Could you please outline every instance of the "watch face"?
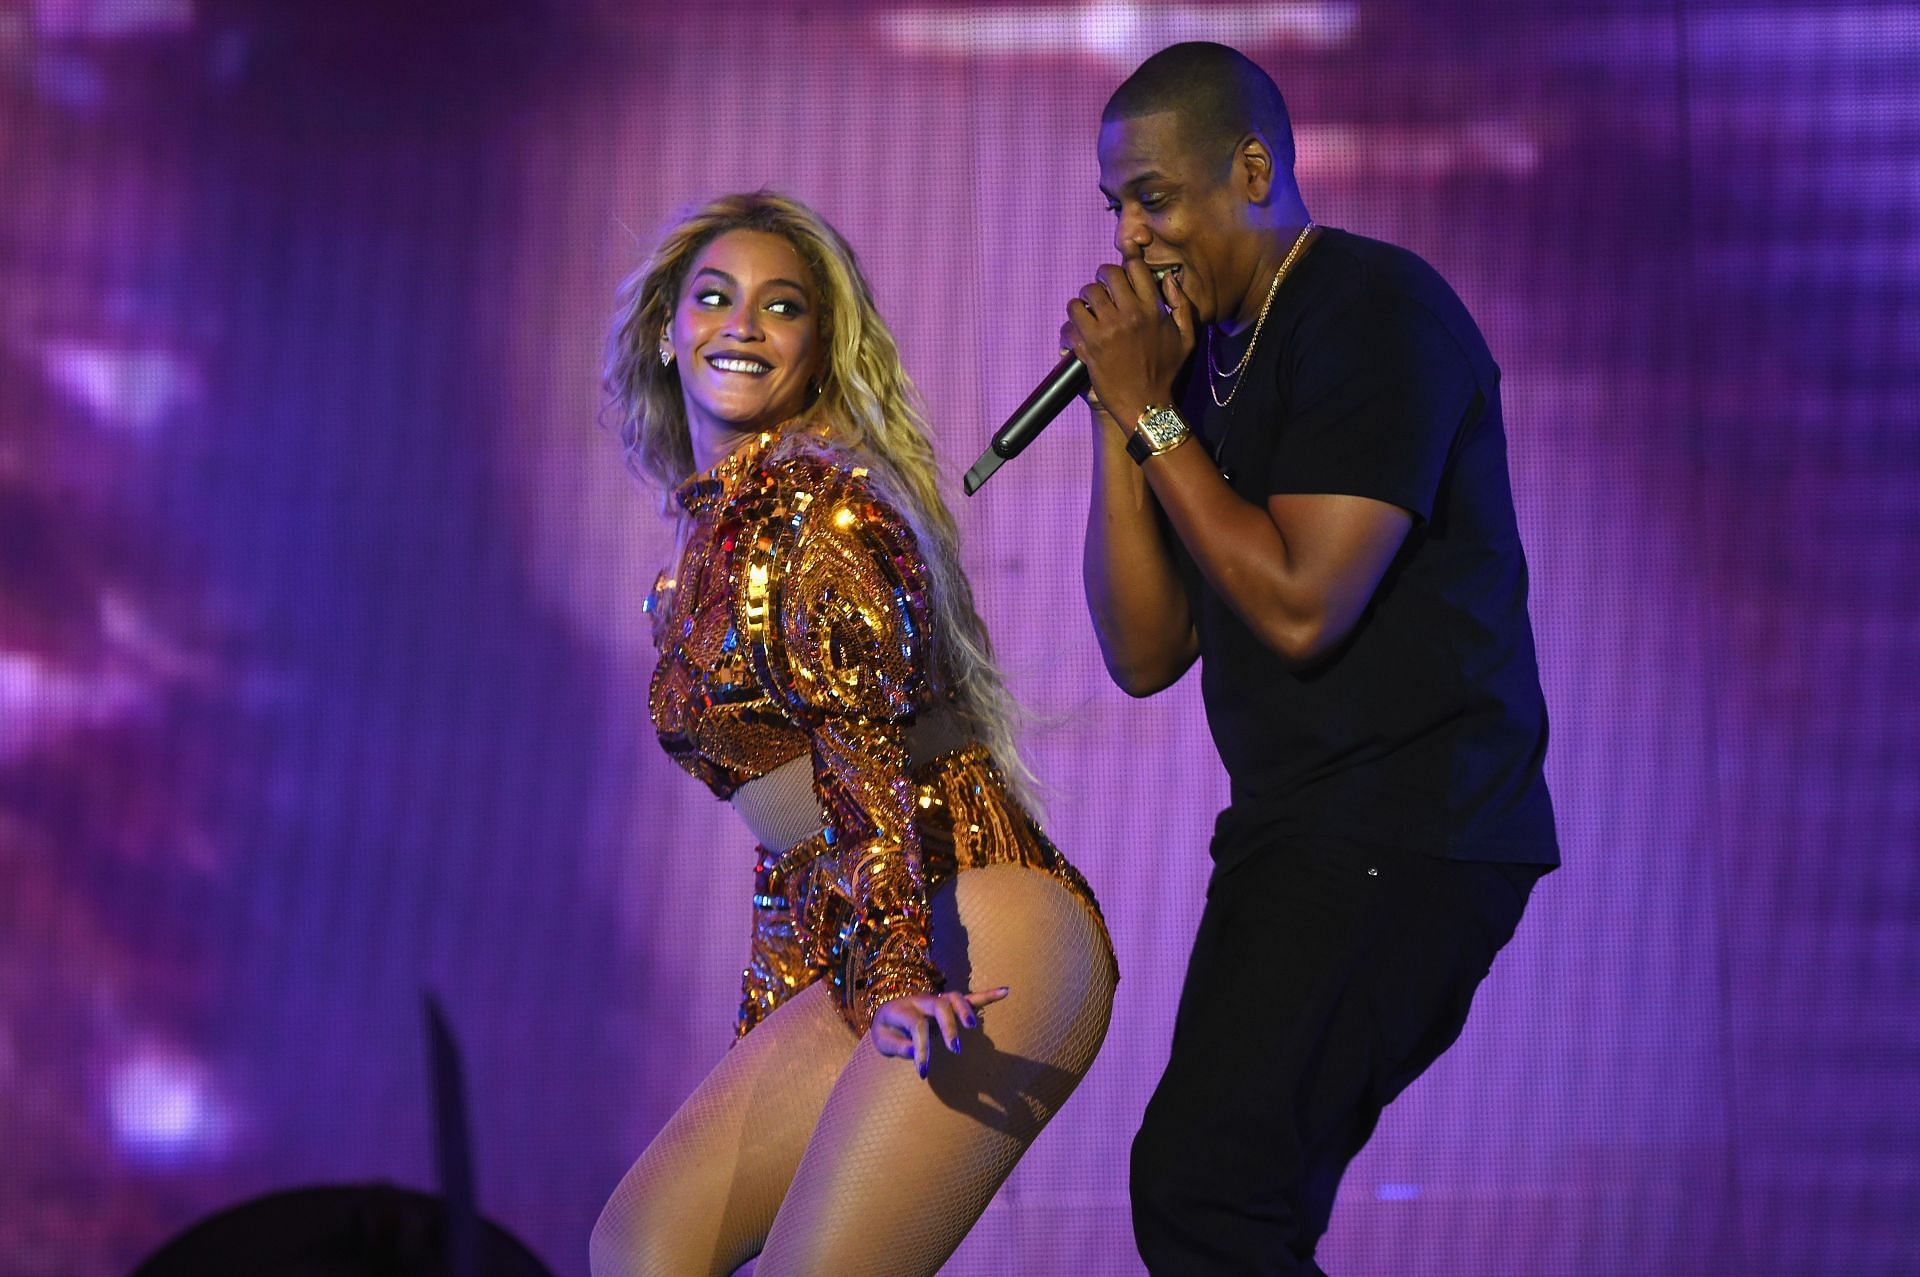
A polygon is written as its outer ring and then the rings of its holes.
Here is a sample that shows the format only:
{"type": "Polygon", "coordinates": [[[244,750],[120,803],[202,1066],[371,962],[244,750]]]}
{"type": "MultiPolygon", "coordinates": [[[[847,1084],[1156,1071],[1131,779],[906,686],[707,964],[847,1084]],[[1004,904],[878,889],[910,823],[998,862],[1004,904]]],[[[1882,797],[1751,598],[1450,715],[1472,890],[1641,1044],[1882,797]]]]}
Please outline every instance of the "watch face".
{"type": "Polygon", "coordinates": [[[1170,409],[1159,409],[1147,415],[1141,425],[1157,449],[1163,449],[1176,442],[1187,433],[1186,425],[1176,412],[1170,409]]]}

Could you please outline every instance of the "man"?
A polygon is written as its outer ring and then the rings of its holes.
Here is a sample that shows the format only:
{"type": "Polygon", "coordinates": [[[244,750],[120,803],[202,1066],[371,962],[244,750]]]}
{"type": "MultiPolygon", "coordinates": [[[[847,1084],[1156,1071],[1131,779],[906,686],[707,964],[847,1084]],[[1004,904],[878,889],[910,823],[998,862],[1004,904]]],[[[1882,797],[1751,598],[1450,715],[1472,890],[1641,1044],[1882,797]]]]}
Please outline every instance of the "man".
{"type": "MultiPolygon", "coordinates": [[[[1180,44],[1149,58],[1114,94],[1103,115],[1098,157],[1121,257],[1070,303],[1061,341],[1087,363],[1095,412],[1094,474],[1084,566],[1088,602],[1109,673],[1132,696],[1155,694],[1200,660],[1207,718],[1232,786],[1210,847],[1216,861],[1175,1024],[1170,1059],[1133,1146],[1131,1184],[1137,1245],[1154,1273],[1310,1273],[1343,1170],[1369,1137],[1383,1108],[1459,1036],[1473,993],[1513,931],[1535,880],[1559,859],[1543,766],[1546,732],[1506,460],[1496,367],[1473,321],[1443,279],[1410,252],[1311,222],[1294,179],[1291,125],[1274,82],[1245,56],[1217,44],[1180,44]]],[[[1148,786],[1140,801],[1178,801],[1148,786]]]]}

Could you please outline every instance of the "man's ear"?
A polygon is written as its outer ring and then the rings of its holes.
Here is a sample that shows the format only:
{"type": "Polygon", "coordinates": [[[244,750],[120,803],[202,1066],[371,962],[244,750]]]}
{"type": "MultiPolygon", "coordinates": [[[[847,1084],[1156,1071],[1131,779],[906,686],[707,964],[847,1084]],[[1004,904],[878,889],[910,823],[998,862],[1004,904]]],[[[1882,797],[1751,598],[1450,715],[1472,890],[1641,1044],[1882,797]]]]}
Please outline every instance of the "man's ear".
{"type": "Polygon", "coordinates": [[[1264,206],[1273,190],[1275,168],[1273,154],[1265,141],[1256,133],[1249,133],[1242,138],[1236,149],[1234,164],[1236,178],[1249,201],[1264,206]]]}

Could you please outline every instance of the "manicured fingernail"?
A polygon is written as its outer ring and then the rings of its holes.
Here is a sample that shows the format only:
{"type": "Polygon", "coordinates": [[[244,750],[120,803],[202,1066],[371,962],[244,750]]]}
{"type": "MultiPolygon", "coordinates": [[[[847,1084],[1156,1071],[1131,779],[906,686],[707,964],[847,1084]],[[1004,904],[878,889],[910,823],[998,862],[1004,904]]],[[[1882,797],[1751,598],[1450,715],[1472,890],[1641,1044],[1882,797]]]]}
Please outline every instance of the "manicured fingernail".
{"type": "Polygon", "coordinates": [[[977,1015],[969,1015],[964,1022],[967,1028],[972,1028],[977,1027],[978,1023],[977,1015]]]}
{"type": "Polygon", "coordinates": [[[922,1064],[919,1069],[919,1076],[923,1079],[927,1078],[928,1071],[926,1065],[922,1064]]]}
{"type": "Polygon", "coordinates": [[[950,1050],[957,1055],[961,1050],[961,1043],[959,1038],[955,1037],[949,1041],[950,1050]]]}

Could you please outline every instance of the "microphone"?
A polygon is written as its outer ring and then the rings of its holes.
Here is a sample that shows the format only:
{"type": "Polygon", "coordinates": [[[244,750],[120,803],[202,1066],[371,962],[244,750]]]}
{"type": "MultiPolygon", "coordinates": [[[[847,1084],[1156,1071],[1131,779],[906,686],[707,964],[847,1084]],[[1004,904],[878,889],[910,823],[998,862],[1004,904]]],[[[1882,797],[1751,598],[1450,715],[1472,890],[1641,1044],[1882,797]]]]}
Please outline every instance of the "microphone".
{"type": "MultiPolygon", "coordinates": [[[[968,496],[973,495],[1004,462],[1019,454],[1070,402],[1088,389],[1091,380],[1084,364],[1076,355],[1069,353],[1062,356],[1053,369],[992,438],[989,447],[963,478],[963,489],[968,496]]],[[[1177,264],[1150,267],[1156,284],[1182,269],[1177,264]]],[[[1161,313],[1167,313],[1167,304],[1161,300],[1161,313]]]]}
{"type": "Polygon", "coordinates": [[[963,489],[968,496],[974,494],[1001,465],[1024,450],[1043,429],[1090,385],[1086,365],[1072,353],[1063,356],[1046,377],[994,435],[988,447],[963,478],[963,489]]]}

